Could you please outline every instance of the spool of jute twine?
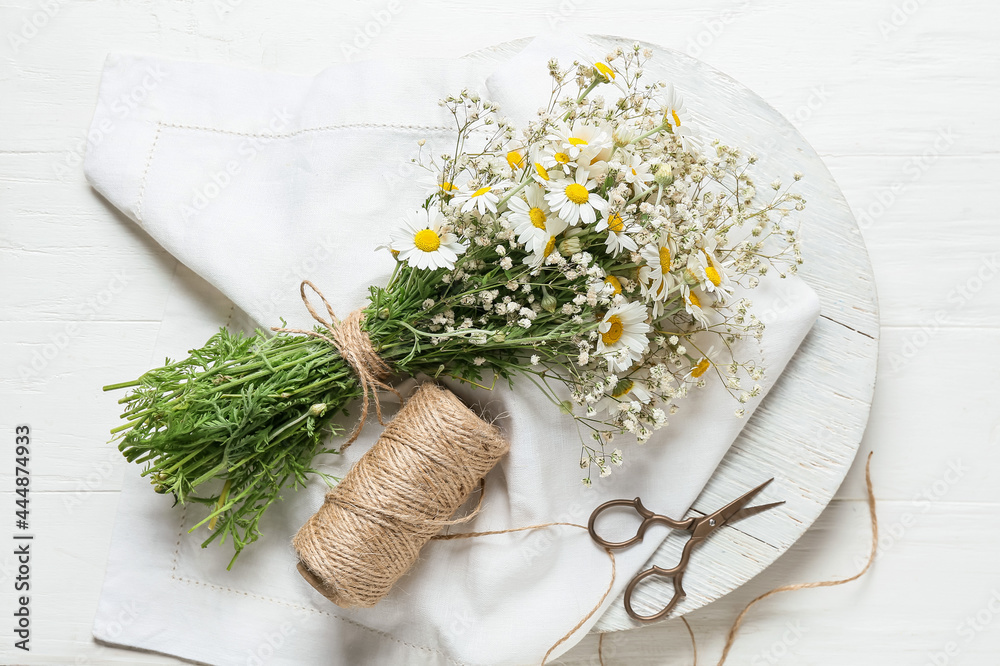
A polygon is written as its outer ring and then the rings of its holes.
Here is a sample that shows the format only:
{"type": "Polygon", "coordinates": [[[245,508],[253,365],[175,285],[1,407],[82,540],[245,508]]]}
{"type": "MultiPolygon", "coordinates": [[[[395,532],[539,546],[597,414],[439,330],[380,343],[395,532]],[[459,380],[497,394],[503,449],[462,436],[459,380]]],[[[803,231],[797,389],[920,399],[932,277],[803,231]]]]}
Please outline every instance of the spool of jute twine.
{"type": "Polygon", "coordinates": [[[446,525],[454,524],[453,515],[510,447],[497,428],[476,415],[448,390],[430,383],[423,384],[386,427],[374,446],[360,458],[339,484],[328,492],[321,509],[304,524],[292,541],[300,559],[299,571],[315,588],[334,603],[345,608],[374,606],[413,565],[424,545],[446,525]]]}

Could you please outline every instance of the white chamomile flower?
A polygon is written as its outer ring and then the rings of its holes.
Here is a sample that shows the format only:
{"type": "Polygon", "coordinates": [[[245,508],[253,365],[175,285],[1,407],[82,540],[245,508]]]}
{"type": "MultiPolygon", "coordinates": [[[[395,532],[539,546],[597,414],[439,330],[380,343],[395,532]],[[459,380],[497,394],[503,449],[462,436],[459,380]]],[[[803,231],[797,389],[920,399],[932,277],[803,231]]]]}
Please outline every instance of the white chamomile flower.
{"type": "Polygon", "coordinates": [[[686,150],[692,137],[689,125],[689,116],[682,98],[672,84],[668,84],[664,94],[662,106],[663,114],[663,121],[672,133],[681,137],[683,144],[686,150]]]}
{"type": "MultiPolygon", "coordinates": [[[[523,262],[533,268],[540,268],[552,254],[556,251],[557,243],[557,234],[551,232],[553,225],[549,224],[549,230],[546,231],[548,238],[542,246],[524,258],[523,262]]],[[[557,218],[549,218],[554,221],[557,218]]]]}
{"type": "Polygon", "coordinates": [[[624,176],[625,181],[632,185],[638,191],[640,191],[653,180],[653,174],[651,170],[654,165],[644,160],[641,155],[634,153],[622,162],[621,171],[624,176]]]}
{"type": "Polygon", "coordinates": [[[458,240],[456,234],[443,230],[443,219],[437,209],[417,209],[408,213],[403,221],[403,227],[392,234],[390,249],[398,254],[398,260],[407,262],[416,269],[436,269],[440,268],[453,269],[459,254],[466,252],[466,246],[458,240]]]}
{"type": "Polygon", "coordinates": [[[715,296],[717,300],[723,301],[734,292],[731,283],[724,266],[705,250],[701,250],[691,256],[697,256],[698,260],[694,272],[700,281],[703,289],[715,296]]]}
{"type": "Polygon", "coordinates": [[[568,169],[577,167],[577,162],[569,155],[569,151],[559,144],[555,143],[546,143],[538,152],[538,161],[547,171],[568,169]]]}
{"type": "Polygon", "coordinates": [[[714,357],[716,351],[714,345],[712,345],[699,360],[692,365],[687,375],[687,378],[697,379],[701,377],[709,370],[711,366],[715,364],[714,357]]]}
{"type": "Polygon", "coordinates": [[[596,211],[606,212],[609,203],[599,195],[590,191],[598,186],[598,181],[590,179],[588,170],[581,167],[576,169],[574,179],[550,180],[547,184],[548,193],[544,196],[552,210],[569,225],[575,225],[582,221],[585,224],[593,224],[596,220],[596,211]]]}
{"type": "Polygon", "coordinates": [[[598,328],[597,353],[606,357],[609,372],[625,372],[636,362],[641,360],[649,345],[648,334],[652,327],[647,323],[648,311],[640,302],[629,302],[609,308],[598,328]],[[625,354],[618,354],[624,350],[625,354]]]}
{"type": "Polygon", "coordinates": [[[676,253],[676,245],[669,233],[662,232],[656,242],[643,247],[640,253],[644,263],[639,272],[639,279],[643,295],[653,303],[653,314],[654,318],[658,317],[663,310],[664,303],[678,283],[676,276],[671,272],[672,260],[676,253]]]}
{"type": "Polygon", "coordinates": [[[681,288],[684,303],[686,311],[704,328],[708,328],[710,324],[709,317],[703,305],[702,299],[706,295],[698,293],[696,289],[692,289],[686,283],[682,283],[681,288]]]}
{"type": "Polygon", "coordinates": [[[510,181],[502,181],[491,185],[485,185],[472,190],[472,186],[460,189],[453,199],[454,205],[460,205],[463,213],[477,209],[480,215],[484,215],[488,211],[496,214],[500,192],[510,185],[510,181]]]}
{"type": "Polygon", "coordinates": [[[595,405],[595,409],[599,412],[607,412],[613,414],[619,411],[620,404],[624,402],[637,401],[643,404],[648,404],[653,397],[641,384],[631,377],[627,377],[619,380],[609,393],[600,399],[595,405]]]}
{"type": "Polygon", "coordinates": [[[537,183],[526,186],[524,193],[524,198],[516,196],[508,201],[508,217],[512,229],[517,236],[518,242],[522,244],[528,252],[535,252],[544,248],[550,237],[557,235],[566,228],[566,223],[556,216],[552,214],[544,197],[544,191],[537,183]]]}
{"type": "Polygon", "coordinates": [[[423,174],[419,181],[424,188],[426,196],[431,196],[438,195],[444,198],[449,198],[459,191],[459,187],[451,181],[447,174],[434,171],[428,171],[423,174]]]}
{"type": "Polygon", "coordinates": [[[595,227],[596,231],[608,230],[608,236],[605,242],[605,246],[609,255],[616,256],[624,250],[633,251],[638,250],[638,244],[628,233],[636,231],[638,227],[630,223],[626,223],[619,212],[612,212],[611,214],[601,219],[595,227]]]}
{"type": "Polygon", "coordinates": [[[583,153],[592,159],[603,151],[612,147],[611,135],[604,128],[597,125],[589,124],[581,120],[576,120],[571,126],[563,122],[558,123],[547,139],[555,142],[564,149],[571,159],[576,159],[583,153]]]}
{"type": "Polygon", "coordinates": [[[525,152],[523,148],[514,148],[505,153],[505,161],[508,167],[513,171],[517,171],[525,166],[525,152]]]}

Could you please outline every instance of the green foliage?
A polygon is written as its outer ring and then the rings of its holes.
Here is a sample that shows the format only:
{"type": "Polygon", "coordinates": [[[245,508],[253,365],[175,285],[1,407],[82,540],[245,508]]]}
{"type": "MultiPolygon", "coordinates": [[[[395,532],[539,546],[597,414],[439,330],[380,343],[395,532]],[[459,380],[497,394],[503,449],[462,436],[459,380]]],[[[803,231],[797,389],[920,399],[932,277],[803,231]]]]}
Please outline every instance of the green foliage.
{"type": "Polygon", "coordinates": [[[178,503],[195,502],[210,505],[210,512],[196,527],[208,522],[214,530],[202,545],[231,538],[236,554],[260,536],[259,521],[265,510],[281,496],[282,489],[304,485],[317,455],[336,452],[323,446],[326,439],[342,429],[331,420],[361,394],[355,377],[336,351],[324,342],[309,337],[281,334],[271,337],[261,331],[249,336],[222,329],[202,347],[191,351],[188,358],[150,371],[135,381],[108,387],[104,389],[133,388],[122,401],[127,423],[111,432],[124,433],[118,447],[128,461],[143,464],[157,492],[172,493],[178,503]]]}

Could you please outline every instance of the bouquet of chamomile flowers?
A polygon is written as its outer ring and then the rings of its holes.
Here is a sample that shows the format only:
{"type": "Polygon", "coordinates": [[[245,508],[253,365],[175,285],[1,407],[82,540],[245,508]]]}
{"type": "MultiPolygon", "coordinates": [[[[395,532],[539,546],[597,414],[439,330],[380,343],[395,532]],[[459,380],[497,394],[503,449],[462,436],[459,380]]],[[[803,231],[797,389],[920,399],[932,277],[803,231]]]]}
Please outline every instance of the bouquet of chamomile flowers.
{"type": "MultiPolygon", "coordinates": [[[[643,65],[651,54],[638,48],[614,51],[599,63],[549,64],[553,95],[526,128],[514,128],[493,104],[466,90],[442,101],[457,121],[454,151],[430,155],[423,141],[417,162],[427,173],[428,197],[405,216],[382,249],[396,257],[395,269],[387,284],[372,287],[358,326],[392,374],[455,378],[487,389],[501,379],[519,387],[529,382],[578,425],[585,484],[622,463],[621,439],[645,442],[669,421],[688,392],[710,381],[721,381],[734,396],[734,409],[758,393],[764,367],[734,356],[734,341],[761,336],[763,326],[745,295],[766,272],[793,273],[801,259],[794,212],[803,210],[804,200],[776,179],[760,190],[752,173],[756,157],[696,135],[681,96],[671,85],[643,80],[643,65]]],[[[237,552],[258,537],[258,519],[285,487],[304,485],[317,455],[338,450],[326,443],[342,430],[335,417],[367,393],[339,347],[319,327],[311,334],[285,331],[247,336],[224,329],[189,357],[109,388],[128,388],[120,448],[128,460],[143,463],[157,491],[211,506],[205,521],[215,528],[206,542],[231,536],[237,552]]]]}

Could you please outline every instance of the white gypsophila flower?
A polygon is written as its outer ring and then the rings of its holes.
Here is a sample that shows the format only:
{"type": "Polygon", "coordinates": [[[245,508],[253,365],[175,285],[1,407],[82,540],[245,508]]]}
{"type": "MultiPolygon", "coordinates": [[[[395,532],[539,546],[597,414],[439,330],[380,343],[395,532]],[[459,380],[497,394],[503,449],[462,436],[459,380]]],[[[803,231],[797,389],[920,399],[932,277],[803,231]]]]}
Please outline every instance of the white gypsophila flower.
{"type": "Polygon", "coordinates": [[[597,341],[597,352],[606,358],[609,372],[627,371],[633,363],[640,360],[649,347],[648,335],[652,327],[647,323],[648,313],[646,307],[638,302],[628,302],[610,307],[598,327],[599,337],[597,341]]]}
{"type": "Polygon", "coordinates": [[[615,256],[624,251],[634,251],[638,249],[637,243],[629,234],[639,230],[637,226],[630,223],[626,223],[619,212],[614,212],[600,219],[595,228],[596,232],[605,230],[609,232],[604,244],[608,255],[615,256]]]}
{"type": "Polygon", "coordinates": [[[531,365],[535,366],[539,365],[540,361],[540,356],[536,355],[531,355],[530,360],[531,365]]]}
{"type": "Polygon", "coordinates": [[[580,167],[576,171],[573,179],[553,180],[548,181],[545,198],[552,210],[568,224],[572,226],[582,222],[586,224],[593,224],[596,220],[597,211],[604,213],[609,205],[606,200],[596,193],[591,191],[598,187],[598,182],[590,177],[587,169],[580,167]]]}
{"type": "Polygon", "coordinates": [[[552,214],[545,199],[543,187],[535,184],[526,186],[523,198],[515,196],[507,203],[509,210],[506,216],[518,238],[518,242],[522,244],[528,252],[537,252],[544,248],[550,237],[557,235],[567,227],[566,223],[558,217],[552,214]]]}
{"type": "Polygon", "coordinates": [[[416,269],[436,269],[440,268],[453,269],[458,256],[466,252],[467,246],[461,242],[455,234],[445,230],[442,217],[437,209],[417,209],[407,213],[403,221],[403,227],[392,234],[391,249],[399,253],[398,260],[407,262],[416,269]]]}
{"type": "Polygon", "coordinates": [[[504,256],[500,262],[500,266],[505,270],[510,270],[513,266],[513,260],[508,256],[504,256]]]}

